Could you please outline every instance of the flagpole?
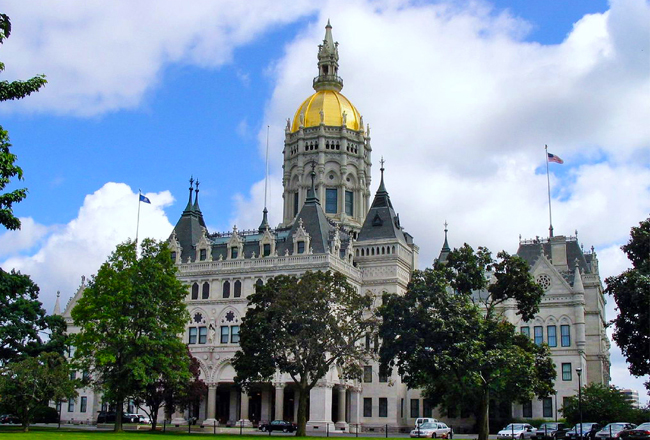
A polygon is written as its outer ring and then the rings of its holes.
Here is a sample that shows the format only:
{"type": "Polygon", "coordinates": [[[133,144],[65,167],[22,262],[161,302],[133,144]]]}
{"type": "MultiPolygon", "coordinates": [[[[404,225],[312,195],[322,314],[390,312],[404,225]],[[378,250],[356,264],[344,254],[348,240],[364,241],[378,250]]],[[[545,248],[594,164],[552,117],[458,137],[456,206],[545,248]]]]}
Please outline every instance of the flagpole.
{"type": "Polygon", "coordinates": [[[552,215],[551,206],[550,178],[549,175],[549,167],[548,156],[547,145],[545,145],[545,156],[546,160],[547,178],[548,195],[549,211],[549,237],[552,238],[553,236],[552,215]]]}
{"type": "Polygon", "coordinates": [[[139,222],[141,199],[140,201],[141,190],[139,188],[138,201],[138,210],[137,219],[136,236],[135,240],[136,246],[136,250],[137,248],[138,239],[139,227],[139,222]]]}

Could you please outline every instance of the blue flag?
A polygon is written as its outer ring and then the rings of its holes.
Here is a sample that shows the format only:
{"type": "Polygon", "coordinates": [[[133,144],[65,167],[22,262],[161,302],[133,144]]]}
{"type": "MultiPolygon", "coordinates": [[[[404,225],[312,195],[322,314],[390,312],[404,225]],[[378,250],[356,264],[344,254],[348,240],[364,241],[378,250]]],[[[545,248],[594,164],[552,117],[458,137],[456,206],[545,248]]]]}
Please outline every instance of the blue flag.
{"type": "Polygon", "coordinates": [[[145,196],[142,194],[140,194],[139,197],[139,201],[142,202],[146,203],[151,204],[150,200],[145,196]]]}

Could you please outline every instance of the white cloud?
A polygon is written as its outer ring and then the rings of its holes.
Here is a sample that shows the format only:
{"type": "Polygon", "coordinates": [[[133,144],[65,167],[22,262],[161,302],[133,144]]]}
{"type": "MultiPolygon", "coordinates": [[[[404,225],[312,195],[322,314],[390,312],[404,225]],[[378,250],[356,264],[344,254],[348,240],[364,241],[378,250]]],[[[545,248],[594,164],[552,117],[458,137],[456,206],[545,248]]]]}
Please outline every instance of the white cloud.
{"type": "MultiPolygon", "coordinates": [[[[14,255],[2,262],[1,266],[6,270],[16,269],[31,276],[41,289],[40,300],[50,312],[53,308],[57,290],[61,291],[62,306],[66,305],[65,300],[73,295],[82,275],[92,276],[120,242],[135,238],[137,224],[138,196],[127,184],[109,182],[92,194],[86,196],[76,218],[64,225],[52,230],[36,252],[23,255],[14,255]]],[[[166,239],[173,228],[162,209],[175,201],[168,190],[157,193],[144,194],[151,200],[151,204],[141,204],[140,214],[139,238],[151,237],[158,239],[166,239]]],[[[10,242],[27,243],[23,248],[30,248],[29,244],[33,239],[35,230],[47,230],[45,226],[27,222],[22,230],[17,232],[7,232],[0,237],[0,245],[10,242]]]]}
{"type": "MultiPolygon", "coordinates": [[[[311,11],[313,7],[308,0],[291,1],[280,8],[271,0],[254,0],[243,2],[236,0],[219,1],[201,0],[193,1],[190,7],[171,0],[146,0],[142,1],[116,0],[109,3],[94,1],[73,1],[53,2],[44,0],[5,4],[4,11],[12,19],[13,33],[3,46],[3,58],[7,66],[6,75],[10,78],[27,78],[40,73],[47,73],[48,85],[28,100],[6,103],[3,111],[22,110],[92,115],[138,106],[148,92],[157,85],[162,68],[168,63],[179,63],[214,68],[230,62],[234,48],[251,41],[271,27],[290,22],[311,11]]],[[[246,74],[241,74],[242,81],[246,82],[246,74]]]]}
{"type": "Polygon", "coordinates": [[[56,227],[42,225],[37,223],[30,217],[20,218],[21,224],[21,229],[14,231],[7,231],[0,236],[0,257],[6,257],[20,252],[38,245],[45,236],[56,227]]]}

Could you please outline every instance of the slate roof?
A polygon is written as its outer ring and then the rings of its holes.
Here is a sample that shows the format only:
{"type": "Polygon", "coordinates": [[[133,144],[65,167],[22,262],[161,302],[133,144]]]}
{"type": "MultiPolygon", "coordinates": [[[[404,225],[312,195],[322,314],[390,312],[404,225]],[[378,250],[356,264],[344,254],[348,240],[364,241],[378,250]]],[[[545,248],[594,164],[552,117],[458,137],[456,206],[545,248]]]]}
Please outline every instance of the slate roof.
{"type": "MultiPolygon", "coordinates": [[[[568,267],[568,271],[560,271],[560,273],[567,282],[572,286],[574,281],[574,276],[575,262],[577,261],[580,269],[583,274],[591,273],[591,263],[592,255],[584,253],[576,238],[570,237],[565,240],[568,267]]],[[[525,241],[520,243],[517,255],[524,259],[532,267],[543,253],[552,262],[551,253],[551,243],[546,239],[537,239],[535,240],[525,241]]]]}
{"type": "MultiPolygon", "coordinates": [[[[287,228],[270,229],[276,240],[276,251],[278,255],[284,255],[287,249],[293,255],[293,236],[300,225],[301,219],[304,230],[310,235],[310,246],[314,254],[328,253],[336,231],[336,225],[327,218],[314,191],[310,189],[308,193],[308,198],[291,226],[287,228]]],[[[187,205],[174,229],[178,241],[182,249],[181,257],[183,262],[196,260],[196,245],[202,236],[205,225],[198,203],[198,199],[192,204],[192,191],[187,205]]],[[[260,242],[264,235],[265,227],[262,231],[262,226],[268,225],[266,208],[263,213],[262,225],[257,230],[237,232],[243,243],[243,258],[249,258],[254,254],[260,256],[260,242]]],[[[227,259],[228,245],[232,236],[232,232],[208,234],[207,238],[211,243],[212,260],[227,259]]],[[[341,251],[343,254],[351,243],[351,237],[349,231],[339,230],[339,237],[341,241],[341,251]]]]}
{"type": "Polygon", "coordinates": [[[381,182],[369,211],[366,216],[364,223],[358,235],[358,242],[362,241],[397,238],[401,242],[409,244],[413,242],[411,235],[403,231],[401,227],[398,214],[396,214],[388,193],[385,188],[382,168],[381,182]]]}

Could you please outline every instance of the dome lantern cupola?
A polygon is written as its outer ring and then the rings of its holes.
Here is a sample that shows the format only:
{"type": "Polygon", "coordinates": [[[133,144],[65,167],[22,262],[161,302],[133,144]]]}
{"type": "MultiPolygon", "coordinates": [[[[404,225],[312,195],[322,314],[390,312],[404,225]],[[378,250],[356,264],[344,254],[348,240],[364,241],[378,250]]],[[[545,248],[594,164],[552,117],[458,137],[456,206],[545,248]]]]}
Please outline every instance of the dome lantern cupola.
{"type": "Polygon", "coordinates": [[[328,19],[325,36],[323,44],[319,45],[318,60],[319,75],[313,81],[313,87],[316,91],[327,90],[333,90],[340,92],[343,87],[343,81],[338,75],[338,42],[334,43],[331,30],[332,28],[328,19]]]}

